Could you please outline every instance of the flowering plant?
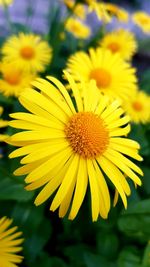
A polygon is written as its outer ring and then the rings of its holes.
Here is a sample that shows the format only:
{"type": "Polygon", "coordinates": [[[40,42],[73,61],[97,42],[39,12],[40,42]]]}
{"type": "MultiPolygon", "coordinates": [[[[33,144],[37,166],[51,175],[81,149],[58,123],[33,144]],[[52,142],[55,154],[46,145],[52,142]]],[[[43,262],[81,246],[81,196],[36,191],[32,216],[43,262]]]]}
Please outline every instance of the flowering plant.
{"type": "Polygon", "coordinates": [[[149,245],[150,233],[149,229],[150,217],[149,163],[150,149],[149,137],[150,109],[149,64],[148,60],[149,52],[150,15],[143,11],[130,11],[121,5],[94,0],[73,0],[41,1],[25,3],[25,11],[19,22],[17,17],[13,15],[17,8],[17,1],[3,0],[0,4],[4,24],[2,28],[0,64],[0,175],[1,180],[0,189],[1,214],[0,225],[0,266],[5,267],[23,266],[54,267],[58,266],[91,267],[99,266],[140,267],[149,266],[149,245]],[[8,230],[13,220],[21,231],[16,231],[18,227],[13,227],[8,230]],[[44,3],[45,13],[41,15],[41,3],[44,3]],[[41,16],[42,22],[38,24],[41,16]]]}

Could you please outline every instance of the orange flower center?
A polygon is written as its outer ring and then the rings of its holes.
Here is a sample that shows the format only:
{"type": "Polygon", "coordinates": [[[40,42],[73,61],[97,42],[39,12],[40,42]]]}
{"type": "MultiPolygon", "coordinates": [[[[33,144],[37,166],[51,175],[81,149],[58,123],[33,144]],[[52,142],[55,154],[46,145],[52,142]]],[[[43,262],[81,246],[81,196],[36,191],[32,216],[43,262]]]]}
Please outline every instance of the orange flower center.
{"type": "Polygon", "coordinates": [[[77,153],[84,158],[94,158],[103,154],[107,147],[109,142],[109,136],[108,131],[105,126],[103,120],[93,113],[91,112],[79,112],[71,117],[68,123],[65,128],[65,130],[66,136],[74,152],[77,153]]]}
{"type": "Polygon", "coordinates": [[[106,87],[110,86],[111,80],[111,74],[106,70],[102,68],[97,68],[93,70],[92,70],[90,74],[90,79],[92,79],[96,80],[96,83],[99,88],[108,88],[106,87]]]}
{"type": "Polygon", "coordinates": [[[4,80],[8,83],[13,86],[18,85],[20,81],[20,73],[21,72],[12,70],[8,72],[3,74],[4,80]]]}
{"type": "Polygon", "coordinates": [[[119,51],[120,49],[120,45],[118,43],[114,42],[113,42],[108,45],[108,49],[109,49],[113,52],[111,53],[115,53],[119,51]]]}
{"type": "Polygon", "coordinates": [[[35,53],[34,49],[30,46],[26,46],[22,48],[21,49],[20,53],[23,58],[27,60],[29,60],[33,58],[35,54],[35,53]]]}
{"type": "Polygon", "coordinates": [[[134,101],[132,105],[133,107],[136,111],[141,111],[143,108],[143,106],[140,102],[136,101],[135,102],[134,101]]]}

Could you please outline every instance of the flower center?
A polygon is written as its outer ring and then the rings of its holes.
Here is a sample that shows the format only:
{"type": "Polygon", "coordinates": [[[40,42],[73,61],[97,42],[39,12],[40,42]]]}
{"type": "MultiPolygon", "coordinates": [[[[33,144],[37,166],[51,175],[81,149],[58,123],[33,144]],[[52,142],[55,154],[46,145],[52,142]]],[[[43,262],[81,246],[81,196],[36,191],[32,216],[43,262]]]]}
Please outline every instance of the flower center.
{"type": "Polygon", "coordinates": [[[69,121],[65,127],[65,130],[66,136],[74,152],[77,153],[84,158],[94,158],[103,154],[106,149],[109,142],[109,135],[108,131],[105,126],[103,120],[93,113],[91,112],[79,112],[71,117],[69,121]]]}
{"type": "Polygon", "coordinates": [[[143,108],[143,106],[140,102],[136,101],[132,103],[133,108],[137,111],[141,111],[143,108]]]}
{"type": "Polygon", "coordinates": [[[22,48],[21,49],[20,53],[23,58],[29,60],[33,58],[35,54],[35,52],[33,48],[29,46],[26,46],[22,48]]]}
{"type": "Polygon", "coordinates": [[[114,42],[113,42],[108,45],[108,49],[109,49],[113,52],[111,53],[115,53],[119,51],[120,49],[120,45],[118,43],[114,42]]]}
{"type": "Polygon", "coordinates": [[[13,86],[18,85],[20,81],[20,72],[18,71],[14,71],[12,70],[8,72],[3,74],[4,80],[9,84],[13,86]]]}
{"type": "Polygon", "coordinates": [[[99,88],[106,88],[110,85],[111,81],[111,74],[106,70],[102,68],[97,68],[93,70],[92,70],[90,74],[90,79],[95,79],[96,81],[96,83],[99,88]]]}

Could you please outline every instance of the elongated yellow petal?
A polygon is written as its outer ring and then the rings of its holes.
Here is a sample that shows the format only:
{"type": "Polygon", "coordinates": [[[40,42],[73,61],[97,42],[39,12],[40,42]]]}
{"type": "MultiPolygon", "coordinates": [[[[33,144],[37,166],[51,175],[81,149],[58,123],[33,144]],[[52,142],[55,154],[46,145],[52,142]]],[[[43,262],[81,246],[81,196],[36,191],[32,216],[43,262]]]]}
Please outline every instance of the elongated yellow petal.
{"type": "Polygon", "coordinates": [[[140,185],[141,185],[141,181],[137,175],[125,164],[119,159],[115,153],[112,153],[115,151],[111,151],[110,149],[110,151],[105,153],[105,157],[106,157],[122,171],[137,184],[140,185]]]}
{"type": "Polygon", "coordinates": [[[96,161],[93,161],[94,166],[96,170],[97,181],[98,181],[99,186],[99,190],[100,190],[102,194],[103,200],[105,206],[106,212],[107,215],[110,209],[110,196],[107,184],[103,175],[101,171],[99,166],[98,165],[96,161]]]}
{"type": "Polygon", "coordinates": [[[46,201],[51,195],[59,186],[63,180],[65,175],[67,171],[69,166],[73,160],[73,156],[72,155],[66,164],[65,164],[60,168],[59,169],[55,176],[52,175],[52,179],[49,182],[42,190],[38,195],[36,198],[34,203],[38,206],[39,205],[46,201]]]}
{"type": "Polygon", "coordinates": [[[47,80],[48,79],[56,85],[59,89],[61,93],[64,97],[70,108],[73,114],[77,113],[76,112],[74,106],[70,97],[66,89],[60,81],[55,78],[51,76],[47,76],[47,80]]]}
{"type": "Polygon", "coordinates": [[[76,179],[77,170],[79,161],[79,156],[75,154],[73,160],[70,165],[65,175],[62,183],[55,197],[54,198],[52,203],[50,209],[51,210],[53,211],[57,209],[65,197],[67,193],[68,193],[73,182],[73,180],[77,180],[76,179]]]}
{"type": "Polygon", "coordinates": [[[116,144],[111,143],[111,148],[122,153],[131,157],[139,161],[141,161],[144,159],[139,155],[137,150],[129,147],[125,147],[125,145],[123,145],[115,143],[116,144]]]}
{"type": "Polygon", "coordinates": [[[62,130],[64,126],[64,124],[63,123],[59,121],[55,121],[55,122],[52,120],[39,116],[23,112],[20,112],[16,113],[10,114],[10,118],[11,117],[18,120],[29,122],[42,126],[49,128],[60,129],[62,130]]]}
{"type": "Polygon", "coordinates": [[[48,96],[48,98],[49,98],[57,104],[68,116],[72,116],[73,114],[67,103],[64,98],[59,92],[52,84],[47,81],[43,79],[40,78],[38,79],[32,83],[35,87],[40,89],[44,95],[48,96]],[[46,89],[49,88],[49,90],[46,89]]]}
{"type": "Polygon", "coordinates": [[[131,139],[116,137],[115,138],[111,138],[111,143],[120,144],[123,146],[127,146],[137,149],[141,148],[140,147],[139,143],[131,139]]]}
{"type": "Polygon", "coordinates": [[[77,179],[76,184],[75,191],[73,199],[73,201],[70,213],[69,215],[69,219],[73,220],[76,216],[79,210],[84,199],[84,197],[86,193],[88,182],[88,176],[86,162],[83,158],[80,158],[79,162],[79,166],[77,175],[77,179]]]}
{"type": "Polygon", "coordinates": [[[109,137],[121,136],[125,136],[130,132],[131,128],[131,126],[129,125],[125,126],[127,127],[121,128],[116,128],[115,130],[111,131],[109,135],[111,136],[109,137]]]}
{"type": "Polygon", "coordinates": [[[43,109],[47,111],[52,115],[58,119],[63,122],[66,122],[68,116],[55,104],[43,95],[36,91],[32,89],[27,89],[22,93],[22,97],[26,98],[26,100],[28,100],[34,103],[39,106],[43,109]]]}
{"type": "Polygon", "coordinates": [[[30,163],[44,158],[53,156],[55,154],[60,152],[61,151],[66,149],[69,145],[68,143],[64,141],[64,143],[60,144],[54,144],[46,147],[48,148],[45,151],[45,147],[40,149],[35,152],[33,152],[23,158],[20,162],[23,164],[30,163]]]}
{"type": "Polygon", "coordinates": [[[28,183],[34,181],[35,181],[40,177],[42,177],[49,173],[53,168],[57,168],[61,162],[64,162],[64,165],[68,158],[69,159],[72,154],[71,147],[67,148],[63,151],[60,152],[49,159],[47,160],[43,160],[43,163],[36,168],[28,174],[28,175],[25,180],[28,183]]]}
{"type": "MultiPolygon", "coordinates": [[[[98,161],[102,169],[103,170],[114,185],[118,191],[121,197],[125,208],[127,208],[127,201],[125,193],[124,182],[122,179],[122,176],[124,175],[120,175],[120,173],[119,171],[110,161],[103,157],[100,157],[100,159],[98,159],[98,161]],[[121,176],[121,180],[120,177],[118,180],[118,176],[119,177],[121,176]],[[109,169],[108,167],[109,165],[109,169]]],[[[126,190],[129,190],[126,192],[130,193],[129,188],[128,189],[126,184],[126,190]]]]}
{"type": "Polygon", "coordinates": [[[82,100],[81,95],[78,88],[76,84],[69,73],[65,71],[64,72],[64,73],[68,80],[70,85],[73,92],[73,94],[75,98],[76,103],[78,111],[80,112],[83,111],[83,104],[82,100]]]}
{"type": "Polygon", "coordinates": [[[100,210],[100,205],[99,207],[100,203],[99,194],[98,183],[96,177],[96,172],[94,168],[91,160],[87,160],[87,165],[89,177],[90,188],[91,192],[91,198],[92,214],[92,220],[95,221],[97,220],[100,210]]]}

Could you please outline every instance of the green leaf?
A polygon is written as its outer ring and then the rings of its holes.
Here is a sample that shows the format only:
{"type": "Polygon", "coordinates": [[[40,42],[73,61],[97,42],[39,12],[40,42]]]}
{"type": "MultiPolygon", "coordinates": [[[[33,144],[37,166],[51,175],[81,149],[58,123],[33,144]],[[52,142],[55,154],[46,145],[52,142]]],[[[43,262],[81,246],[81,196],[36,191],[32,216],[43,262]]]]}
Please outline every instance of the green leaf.
{"type": "Polygon", "coordinates": [[[116,265],[115,263],[109,262],[103,257],[102,256],[91,253],[85,253],[84,256],[85,266],[88,267],[105,267],[103,266],[111,267],[115,267],[116,265]]]}
{"type": "Polygon", "coordinates": [[[118,267],[140,267],[141,265],[140,266],[140,261],[139,252],[135,249],[131,247],[129,247],[125,249],[120,253],[118,261],[118,267]]]}
{"type": "Polygon", "coordinates": [[[118,223],[119,229],[126,234],[135,238],[142,241],[146,241],[150,239],[150,199],[148,199],[146,200],[140,201],[136,203],[130,204],[127,210],[128,211],[123,212],[121,217],[119,218],[118,223]]]}
{"type": "Polygon", "coordinates": [[[100,232],[97,236],[97,245],[99,253],[108,259],[112,259],[116,257],[118,251],[119,245],[119,241],[117,235],[112,232],[100,232]],[[112,245],[113,243],[113,247],[112,245]]]}
{"type": "Polygon", "coordinates": [[[33,192],[29,192],[24,189],[24,185],[16,181],[14,177],[14,180],[8,177],[1,177],[0,190],[0,200],[15,200],[27,202],[28,201],[33,198],[33,192]]]}
{"type": "Polygon", "coordinates": [[[34,266],[33,266],[33,264],[32,263],[31,267],[34,267],[35,265],[35,267],[39,266],[37,267],[57,267],[55,266],[62,267],[67,267],[67,266],[63,260],[57,257],[51,257],[46,253],[41,253],[37,260],[34,264],[34,266]]]}
{"type": "Polygon", "coordinates": [[[150,267],[150,243],[149,241],[145,249],[144,254],[143,260],[142,263],[142,267],[150,267]]]}

